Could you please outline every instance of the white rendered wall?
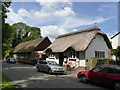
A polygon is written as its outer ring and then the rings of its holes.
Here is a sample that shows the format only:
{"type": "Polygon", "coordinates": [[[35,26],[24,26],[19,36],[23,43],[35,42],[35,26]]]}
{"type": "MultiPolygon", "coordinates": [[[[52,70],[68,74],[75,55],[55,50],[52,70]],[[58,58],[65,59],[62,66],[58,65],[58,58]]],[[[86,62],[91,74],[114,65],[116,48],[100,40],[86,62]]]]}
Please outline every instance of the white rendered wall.
{"type": "MultiPolygon", "coordinates": [[[[119,45],[120,47],[120,32],[118,35],[112,38],[112,45],[113,49],[116,49],[119,45]]],[[[112,57],[112,59],[116,60],[116,58],[113,54],[112,57]]]]}
{"type": "Polygon", "coordinates": [[[97,34],[95,38],[94,40],[93,38],[93,40],[85,52],[85,59],[89,59],[88,60],[92,57],[95,57],[95,51],[101,51],[105,52],[105,58],[108,58],[108,50],[109,50],[105,41],[104,40],[103,36],[98,34],[97,34]]]}
{"type": "Polygon", "coordinates": [[[79,66],[83,66],[86,67],[86,60],[80,60],[79,66]]]}
{"type": "Polygon", "coordinates": [[[50,60],[55,61],[58,65],[59,63],[59,53],[56,53],[54,57],[55,58],[51,58],[51,57],[46,58],[46,60],[50,60]]]}
{"type": "Polygon", "coordinates": [[[120,32],[118,35],[118,46],[120,46],[120,32]]]}
{"type": "Polygon", "coordinates": [[[112,38],[112,45],[113,49],[116,49],[118,47],[118,43],[120,46],[120,41],[118,39],[120,39],[120,34],[112,38]],[[117,42],[119,41],[119,43],[117,42]]]}

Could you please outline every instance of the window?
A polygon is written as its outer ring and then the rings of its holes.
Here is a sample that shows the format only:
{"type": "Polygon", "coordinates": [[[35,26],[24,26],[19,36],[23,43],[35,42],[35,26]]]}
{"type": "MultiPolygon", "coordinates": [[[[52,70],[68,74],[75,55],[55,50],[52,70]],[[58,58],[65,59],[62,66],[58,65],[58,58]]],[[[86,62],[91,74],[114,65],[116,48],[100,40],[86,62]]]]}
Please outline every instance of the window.
{"type": "Polygon", "coordinates": [[[43,64],[43,61],[38,62],[41,64],[43,64]]]}
{"type": "Polygon", "coordinates": [[[45,62],[44,60],[43,64],[47,64],[46,60],[45,62]]]}
{"type": "Polygon", "coordinates": [[[23,54],[20,54],[20,58],[24,58],[23,54]]]}
{"type": "Polygon", "coordinates": [[[120,67],[112,66],[110,66],[108,72],[108,73],[119,74],[120,74],[120,67]]]}
{"type": "Polygon", "coordinates": [[[55,54],[51,52],[48,52],[48,57],[51,58],[55,58],[55,54]]]}
{"type": "Polygon", "coordinates": [[[50,65],[56,65],[58,64],[54,61],[48,61],[46,62],[50,65]]]}
{"type": "Polygon", "coordinates": [[[54,57],[54,54],[52,53],[51,52],[50,57],[54,57]]]}
{"type": "Polygon", "coordinates": [[[25,54],[25,58],[28,58],[28,54],[25,54]]]}
{"type": "Polygon", "coordinates": [[[17,54],[17,58],[20,58],[20,54],[17,54]]]}
{"type": "Polygon", "coordinates": [[[35,58],[39,58],[39,55],[37,54],[36,53],[35,58]]]}
{"type": "Polygon", "coordinates": [[[95,72],[99,72],[106,73],[108,68],[108,66],[99,66],[97,67],[91,71],[95,72]]]}
{"type": "Polygon", "coordinates": [[[72,58],[76,58],[77,56],[77,52],[75,51],[70,51],[69,53],[69,57],[72,58]]]}
{"type": "Polygon", "coordinates": [[[120,67],[117,67],[117,69],[116,73],[119,74],[120,74],[120,67]]]}
{"type": "Polygon", "coordinates": [[[105,52],[97,51],[95,51],[95,58],[105,58],[105,52]]]}

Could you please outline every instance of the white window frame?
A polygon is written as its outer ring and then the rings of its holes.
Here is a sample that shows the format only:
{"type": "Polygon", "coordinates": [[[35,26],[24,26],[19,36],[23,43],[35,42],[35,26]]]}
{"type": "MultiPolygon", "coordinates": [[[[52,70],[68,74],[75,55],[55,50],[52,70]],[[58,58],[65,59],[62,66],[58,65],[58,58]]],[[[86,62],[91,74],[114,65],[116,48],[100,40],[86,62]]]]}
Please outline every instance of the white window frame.
{"type": "Polygon", "coordinates": [[[105,58],[105,52],[103,51],[95,51],[95,58],[99,59],[104,58],[105,58]]]}

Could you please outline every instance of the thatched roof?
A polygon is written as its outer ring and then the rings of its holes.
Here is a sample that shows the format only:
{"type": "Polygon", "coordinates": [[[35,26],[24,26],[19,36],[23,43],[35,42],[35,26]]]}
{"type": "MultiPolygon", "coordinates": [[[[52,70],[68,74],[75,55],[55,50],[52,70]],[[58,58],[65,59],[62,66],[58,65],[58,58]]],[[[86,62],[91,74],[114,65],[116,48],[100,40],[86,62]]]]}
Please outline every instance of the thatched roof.
{"type": "Polygon", "coordinates": [[[53,51],[51,52],[63,52],[69,48],[71,47],[72,48],[77,51],[85,51],[92,41],[97,34],[99,34],[103,35],[104,39],[106,42],[109,48],[113,48],[112,47],[106,34],[101,31],[100,30],[97,26],[96,27],[88,28],[83,30],[77,31],[70,33],[65,34],[58,36],[54,42],[52,42],[54,43],[50,45],[46,50],[50,49],[51,50],[53,51]]]}
{"type": "Polygon", "coordinates": [[[18,44],[11,53],[22,53],[25,52],[23,53],[28,52],[33,52],[36,47],[43,41],[46,37],[45,38],[41,38],[33,40],[28,41],[23,43],[18,44]]]}

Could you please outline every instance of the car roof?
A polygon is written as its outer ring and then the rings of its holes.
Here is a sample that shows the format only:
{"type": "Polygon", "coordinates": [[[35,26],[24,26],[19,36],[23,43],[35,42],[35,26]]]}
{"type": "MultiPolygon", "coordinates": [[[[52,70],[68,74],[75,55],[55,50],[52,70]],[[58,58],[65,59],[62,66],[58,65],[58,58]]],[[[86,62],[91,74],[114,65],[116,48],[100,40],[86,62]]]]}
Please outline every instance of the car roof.
{"type": "Polygon", "coordinates": [[[40,62],[47,61],[45,60],[40,60],[40,62]]]}
{"type": "Polygon", "coordinates": [[[111,65],[104,64],[100,65],[97,66],[104,66],[102,65],[107,66],[115,66],[120,67],[120,65],[111,65]]]}

